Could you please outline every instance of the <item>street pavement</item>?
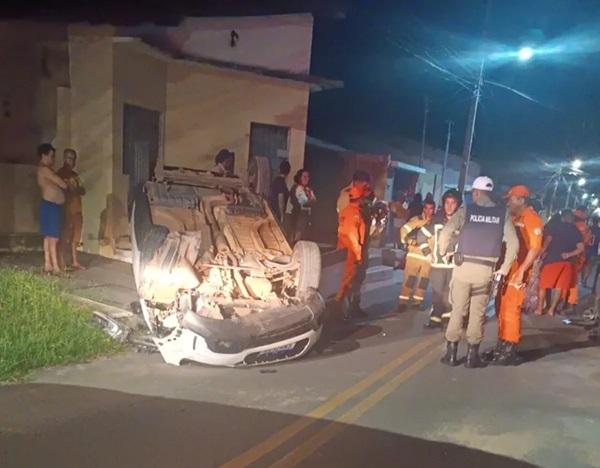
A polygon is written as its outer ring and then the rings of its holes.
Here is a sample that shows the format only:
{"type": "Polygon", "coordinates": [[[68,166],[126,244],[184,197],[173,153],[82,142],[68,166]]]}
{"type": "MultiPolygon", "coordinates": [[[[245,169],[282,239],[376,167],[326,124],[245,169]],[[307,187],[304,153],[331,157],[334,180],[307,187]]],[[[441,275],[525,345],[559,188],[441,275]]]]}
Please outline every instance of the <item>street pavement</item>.
{"type": "MultiPolygon", "coordinates": [[[[427,312],[413,311],[394,315],[396,287],[367,294],[364,304],[370,315],[369,321],[330,327],[320,345],[306,358],[279,365],[241,369],[214,368],[192,364],[179,367],[165,365],[158,354],[128,352],[88,363],[39,371],[28,384],[0,386],[0,467],[158,467],[325,466],[354,467],[377,466],[412,467],[506,467],[539,466],[553,468],[600,467],[600,348],[579,328],[563,326],[559,318],[525,316],[523,354],[527,361],[518,367],[477,369],[449,368],[438,363],[443,347],[442,333],[423,330],[427,312]]],[[[488,323],[486,345],[492,345],[496,324],[488,323]]]]}

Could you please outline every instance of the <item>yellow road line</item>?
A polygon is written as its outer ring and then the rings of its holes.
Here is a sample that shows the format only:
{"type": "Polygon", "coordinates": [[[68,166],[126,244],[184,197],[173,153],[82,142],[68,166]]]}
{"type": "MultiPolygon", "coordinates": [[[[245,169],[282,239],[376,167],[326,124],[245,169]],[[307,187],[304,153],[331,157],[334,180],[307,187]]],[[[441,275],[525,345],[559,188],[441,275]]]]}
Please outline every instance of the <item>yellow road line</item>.
{"type": "Polygon", "coordinates": [[[344,414],[326,426],[311,437],[302,443],[278,461],[272,464],[270,468],[276,468],[291,467],[295,466],[307,458],[345,429],[351,424],[360,418],[366,412],[377,404],[400,386],[404,382],[421,370],[438,357],[439,353],[437,349],[433,349],[428,353],[410,366],[403,370],[395,377],[378,388],[344,414]]]}
{"type": "Polygon", "coordinates": [[[385,365],[376,370],[362,380],[334,396],[318,407],[289,425],[283,428],[265,440],[222,465],[221,468],[236,468],[248,466],[285,443],[297,434],[327,415],[343,404],[386,376],[404,363],[430,346],[439,341],[439,336],[435,335],[427,339],[422,340],[417,344],[407,350],[385,365]]]}

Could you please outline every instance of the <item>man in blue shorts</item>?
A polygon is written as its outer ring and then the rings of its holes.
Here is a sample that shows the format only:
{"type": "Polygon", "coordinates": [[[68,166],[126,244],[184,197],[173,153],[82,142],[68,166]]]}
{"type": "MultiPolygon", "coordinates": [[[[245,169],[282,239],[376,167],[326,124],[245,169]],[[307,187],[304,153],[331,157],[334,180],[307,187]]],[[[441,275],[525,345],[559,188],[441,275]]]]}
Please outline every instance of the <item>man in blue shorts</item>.
{"type": "Polygon", "coordinates": [[[55,149],[48,143],[39,145],[37,153],[39,158],[39,163],[37,173],[37,181],[41,191],[42,200],[40,207],[40,231],[44,238],[44,272],[49,273],[60,273],[61,271],[58,260],[58,244],[62,227],[62,210],[65,199],[66,182],[57,175],[53,169],[55,157],[55,149]]]}

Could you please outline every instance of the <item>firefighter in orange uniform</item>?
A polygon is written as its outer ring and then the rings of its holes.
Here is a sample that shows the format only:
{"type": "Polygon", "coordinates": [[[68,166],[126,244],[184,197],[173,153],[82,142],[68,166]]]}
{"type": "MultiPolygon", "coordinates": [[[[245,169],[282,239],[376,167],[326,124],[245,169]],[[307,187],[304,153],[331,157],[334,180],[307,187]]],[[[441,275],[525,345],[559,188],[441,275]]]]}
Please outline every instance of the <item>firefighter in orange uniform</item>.
{"type": "Polygon", "coordinates": [[[498,324],[498,342],[495,348],[486,355],[492,365],[512,365],[517,363],[517,355],[516,350],[521,338],[521,308],[525,298],[526,285],[530,278],[533,265],[542,250],[544,224],[541,218],[529,204],[528,200],[530,193],[527,187],[523,185],[512,186],[506,196],[508,209],[519,238],[519,249],[517,257],[504,281],[500,294],[497,298],[498,324]]]}
{"type": "Polygon", "coordinates": [[[585,248],[584,252],[575,258],[574,264],[573,266],[574,272],[571,285],[571,288],[568,293],[567,301],[570,306],[574,306],[578,304],[578,281],[581,273],[585,268],[587,260],[586,257],[586,251],[589,246],[593,244],[593,236],[590,228],[587,223],[587,213],[582,209],[576,209],[573,213],[575,217],[575,225],[581,234],[585,248]]]}
{"type": "Polygon", "coordinates": [[[355,284],[357,279],[357,273],[362,264],[367,261],[366,242],[366,231],[367,227],[361,209],[361,201],[368,195],[369,189],[368,184],[354,184],[351,188],[349,194],[349,203],[346,207],[342,209],[339,215],[338,236],[338,249],[347,249],[347,255],[342,279],[340,287],[336,296],[336,302],[341,308],[341,303],[347,296],[351,295],[351,314],[360,314],[358,310],[352,310],[360,306],[355,298],[360,298],[359,291],[355,290],[360,286],[355,284]]]}

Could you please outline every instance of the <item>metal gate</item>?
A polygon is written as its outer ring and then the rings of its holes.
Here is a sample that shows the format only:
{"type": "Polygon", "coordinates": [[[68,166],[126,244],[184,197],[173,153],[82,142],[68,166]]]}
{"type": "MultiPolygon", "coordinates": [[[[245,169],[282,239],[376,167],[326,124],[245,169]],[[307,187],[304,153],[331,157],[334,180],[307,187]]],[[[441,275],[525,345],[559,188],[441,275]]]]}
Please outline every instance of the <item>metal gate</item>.
{"type": "Polygon", "coordinates": [[[249,155],[250,159],[257,157],[265,157],[269,159],[270,165],[273,171],[277,171],[282,160],[288,159],[288,146],[289,128],[266,124],[252,122],[250,133],[250,148],[249,155]]]}
{"type": "Polygon", "coordinates": [[[128,205],[131,209],[132,195],[136,189],[152,178],[158,158],[159,148],[160,112],[147,109],[125,103],[123,113],[123,174],[129,175],[129,188],[128,205]]]}

